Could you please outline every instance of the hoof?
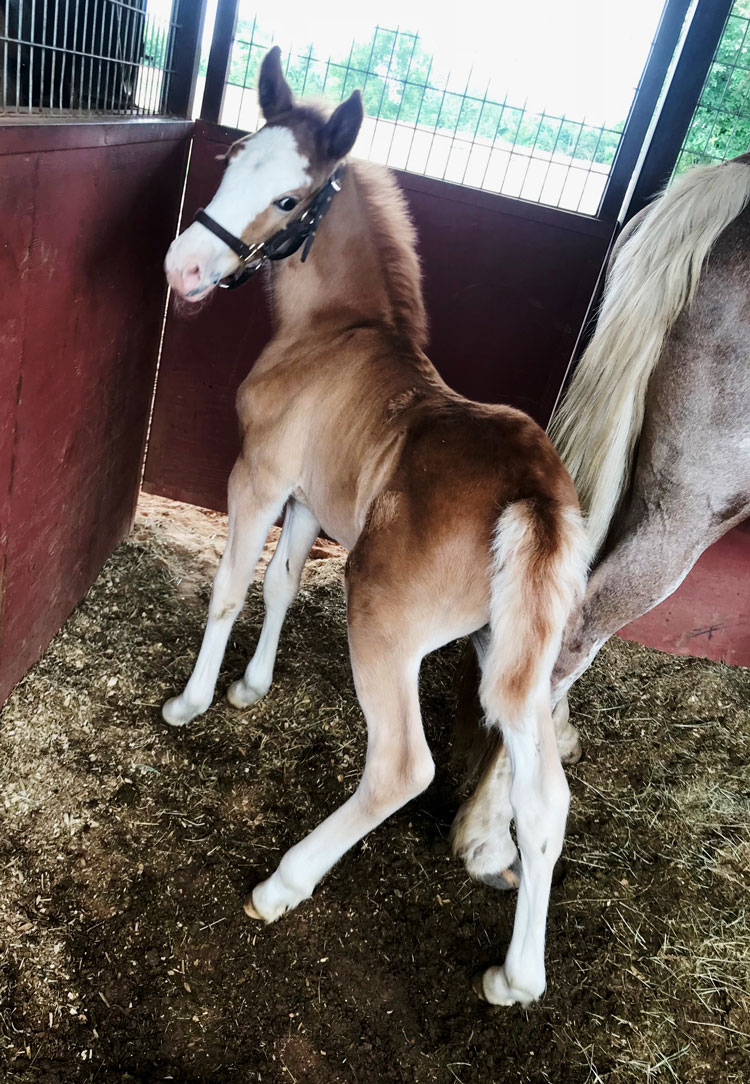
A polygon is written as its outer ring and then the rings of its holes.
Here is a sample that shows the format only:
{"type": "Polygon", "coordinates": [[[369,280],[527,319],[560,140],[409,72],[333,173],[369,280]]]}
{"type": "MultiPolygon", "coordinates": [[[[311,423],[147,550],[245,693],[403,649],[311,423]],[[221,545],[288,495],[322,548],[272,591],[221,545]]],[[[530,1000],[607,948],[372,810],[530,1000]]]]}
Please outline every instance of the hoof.
{"type": "Polygon", "coordinates": [[[505,973],[504,967],[489,967],[480,977],[481,991],[480,995],[492,1005],[509,1006],[516,1004],[529,1005],[540,997],[544,991],[544,983],[536,990],[527,989],[509,981],[505,973]]]}
{"type": "Polygon", "coordinates": [[[582,745],[579,740],[570,750],[567,750],[564,755],[561,755],[561,763],[566,766],[574,766],[582,759],[583,753],[582,745]]]}
{"type": "Polygon", "coordinates": [[[483,981],[485,972],[479,971],[473,975],[471,982],[472,982],[472,987],[480,1000],[486,1003],[488,1001],[484,991],[483,981]]]}
{"type": "Polygon", "coordinates": [[[243,905],[243,909],[249,918],[256,920],[263,921],[263,918],[253,905],[252,896],[249,896],[243,905]]]}
{"type": "Polygon", "coordinates": [[[202,707],[194,707],[186,703],[182,696],[177,696],[166,701],[161,710],[162,719],[171,726],[176,727],[180,727],[186,725],[204,712],[209,705],[202,707]]]}
{"type": "Polygon", "coordinates": [[[244,903],[243,908],[248,917],[269,924],[275,922],[287,912],[295,908],[304,897],[300,895],[294,895],[289,892],[273,877],[255,886],[251,894],[244,903]]]}
{"type": "Polygon", "coordinates": [[[231,705],[242,710],[256,703],[265,696],[268,690],[261,690],[255,689],[246,684],[243,678],[234,682],[228,687],[226,695],[228,700],[231,705]]]}
{"type": "Polygon", "coordinates": [[[510,867],[504,869],[497,873],[483,873],[479,879],[481,882],[499,891],[506,892],[517,890],[520,884],[520,877],[521,871],[520,858],[517,858],[510,867]]]}

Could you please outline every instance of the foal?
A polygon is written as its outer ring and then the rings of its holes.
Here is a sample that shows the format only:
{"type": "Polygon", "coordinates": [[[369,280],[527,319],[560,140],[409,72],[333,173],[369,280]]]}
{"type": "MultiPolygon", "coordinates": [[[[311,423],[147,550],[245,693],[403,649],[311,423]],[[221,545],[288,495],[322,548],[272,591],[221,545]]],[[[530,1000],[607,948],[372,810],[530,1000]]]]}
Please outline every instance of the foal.
{"type": "MultiPolygon", "coordinates": [[[[229,481],[229,536],[213,587],[208,622],[197,663],[183,693],[165,704],[162,715],[172,725],[185,725],[209,706],[232,623],[240,609],[270,525],[286,506],[283,531],[264,583],[265,619],[257,649],[245,673],[227,692],[232,705],[246,708],[268,692],[282,621],[297,591],[303,564],[320,527],[350,550],[346,573],[349,642],[355,687],[367,723],[368,749],[362,781],[348,801],[284,856],[274,874],[255,888],[245,910],[270,923],[311,895],[318,881],[351,846],[430,784],[434,770],[419,714],[418,673],[423,656],[447,642],[490,626],[482,642],[481,699],[490,727],[501,728],[514,766],[510,797],[523,862],[513,936],[504,965],[484,972],[481,993],[494,1004],[528,1003],[544,991],[544,932],[553,867],[562,847],[569,793],[555,744],[550,707],[550,677],[568,615],[584,591],[586,546],[574,488],[549,440],[531,419],[514,409],[469,402],[447,388],[424,353],[426,323],[413,230],[402,198],[387,170],[356,161],[340,168],[358,133],[363,114],[358,92],[326,118],[316,109],[296,104],[282,74],[278,48],[264,59],[258,91],[267,126],[230,149],[224,178],[208,209],[171,245],[164,267],[176,293],[197,301],[259,252],[284,255],[308,209],[316,207],[316,242],[277,266],[273,278],[274,337],[239,390],[237,404],[244,444],[229,481]],[[319,195],[340,188],[323,219],[319,195]]],[[[478,824],[465,835],[502,871],[516,855],[509,829],[496,838],[478,824]]]]}

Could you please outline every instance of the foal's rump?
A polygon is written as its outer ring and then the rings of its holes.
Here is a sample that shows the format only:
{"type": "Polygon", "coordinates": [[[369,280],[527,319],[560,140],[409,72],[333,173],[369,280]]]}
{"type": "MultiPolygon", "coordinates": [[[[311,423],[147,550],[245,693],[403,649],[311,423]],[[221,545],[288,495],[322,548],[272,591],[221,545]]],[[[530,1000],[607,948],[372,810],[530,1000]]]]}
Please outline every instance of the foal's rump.
{"type": "Polygon", "coordinates": [[[404,644],[404,650],[421,655],[445,643],[490,625],[490,648],[483,663],[482,701],[490,721],[499,725],[517,718],[536,689],[549,690],[549,679],[569,613],[584,590],[588,548],[572,483],[546,435],[529,417],[510,408],[486,406],[439,393],[415,407],[405,421],[407,430],[399,459],[389,480],[372,502],[364,529],[349,560],[350,621],[365,611],[369,622],[381,622],[404,644]]]}

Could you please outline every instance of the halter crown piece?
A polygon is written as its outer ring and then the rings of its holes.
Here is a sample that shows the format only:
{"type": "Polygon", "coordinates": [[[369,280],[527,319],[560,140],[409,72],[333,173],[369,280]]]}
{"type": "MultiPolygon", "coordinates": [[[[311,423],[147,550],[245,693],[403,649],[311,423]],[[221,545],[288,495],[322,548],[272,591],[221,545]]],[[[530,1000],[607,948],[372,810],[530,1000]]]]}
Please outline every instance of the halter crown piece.
{"type": "Polygon", "coordinates": [[[220,288],[233,289],[245,283],[269,260],[282,260],[294,254],[304,245],[300,262],[305,262],[319,225],[335,195],[339,192],[346,165],[342,163],[334,172],[301,214],[267,240],[253,245],[247,244],[220,225],[201,208],[195,214],[194,221],[201,224],[231,248],[241,260],[241,267],[236,273],[219,283],[220,288]]]}

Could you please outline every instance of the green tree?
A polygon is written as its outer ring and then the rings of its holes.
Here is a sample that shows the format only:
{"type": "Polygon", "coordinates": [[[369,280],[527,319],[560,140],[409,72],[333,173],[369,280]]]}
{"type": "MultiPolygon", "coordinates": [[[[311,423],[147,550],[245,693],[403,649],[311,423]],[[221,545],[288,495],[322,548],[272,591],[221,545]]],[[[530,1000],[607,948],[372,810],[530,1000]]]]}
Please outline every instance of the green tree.
{"type": "Polygon", "coordinates": [[[675,172],[681,173],[697,164],[715,162],[735,157],[750,149],[750,0],[736,0],[719,44],[697,107],[689,128],[675,172]]]}
{"type": "MultiPolygon", "coordinates": [[[[425,49],[416,33],[376,27],[367,40],[355,40],[348,52],[322,59],[316,56],[312,43],[289,59],[286,76],[297,95],[324,96],[334,103],[344,99],[354,88],[362,89],[365,112],[370,116],[432,129],[445,134],[534,148],[547,153],[557,153],[600,164],[611,164],[619,143],[622,123],[608,130],[564,118],[530,112],[521,104],[510,104],[447,89],[447,73],[441,72],[432,55],[425,49]]],[[[261,61],[273,41],[272,34],[255,20],[244,20],[238,24],[229,65],[229,82],[246,88],[256,87],[261,61]]]]}

